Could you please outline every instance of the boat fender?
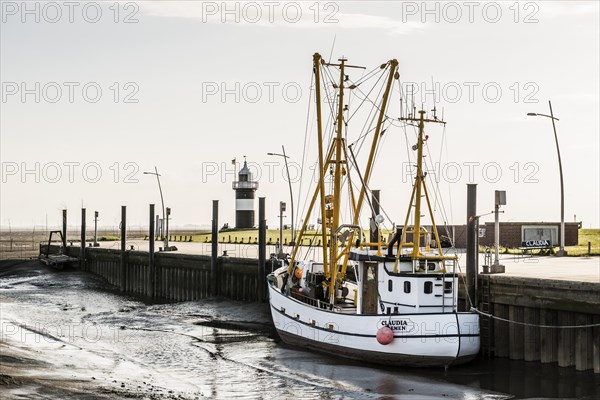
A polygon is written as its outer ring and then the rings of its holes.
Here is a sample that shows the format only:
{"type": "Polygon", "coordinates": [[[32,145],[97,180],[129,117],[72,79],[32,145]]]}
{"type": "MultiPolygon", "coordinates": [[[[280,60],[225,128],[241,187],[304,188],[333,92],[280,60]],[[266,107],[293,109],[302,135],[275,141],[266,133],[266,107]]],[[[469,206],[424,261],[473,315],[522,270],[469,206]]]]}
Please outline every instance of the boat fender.
{"type": "Polygon", "coordinates": [[[394,334],[392,329],[386,326],[383,326],[377,331],[376,338],[379,343],[383,345],[387,345],[391,343],[392,342],[394,338],[394,334]]]}

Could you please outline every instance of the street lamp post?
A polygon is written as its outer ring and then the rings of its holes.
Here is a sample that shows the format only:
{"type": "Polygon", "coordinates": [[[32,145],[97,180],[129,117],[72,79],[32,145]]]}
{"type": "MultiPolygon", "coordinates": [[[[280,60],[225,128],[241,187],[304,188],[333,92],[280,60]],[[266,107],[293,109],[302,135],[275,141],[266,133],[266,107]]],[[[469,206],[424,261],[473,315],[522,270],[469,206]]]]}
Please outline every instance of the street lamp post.
{"type": "MultiPolygon", "coordinates": [[[[158,178],[157,179],[161,200],[162,210],[163,222],[163,226],[166,222],[165,215],[165,209],[163,195],[159,177],[160,177],[160,175],[157,170],[157,168],[155,165],[155,172],[143,172],[143,174],[154,175],[158,178]]],[[[164,235],[164,230],[161,226],[161,238],[164,242],[164,250],[166,251],[168,248],[168,236],[164,235]]]]}
{"type": "Polygon", "coordinates": [[[564,211],[564,185],[563,176],[562,165],[559,146],[555,124],[555,120],[558,121],[559,119],[553,116],[553,112],[551,104],[549,100],[550,115],[543,114],[539,113],[528,113],[527,116],[540,116],[547,117],[551,119],[554,133],[556,146],[557,150],[559,169],[560,176],[561,198],[561,212],[560,235],[560,247],[559,251],[555,256],[564,256],[567,254],[564,248],[565,240],[565,234],[564,211]]]}
{"type": "Polygon", "coordinates": [[[279,209],[280,213],[279,215],[280,223],[279,246],[279,257],[282,258],[284,257],[283,244],[283,213],[286,209],[286,203],[282,201],[280,201],[280,205],[279,209]]]}
{"type": "Polygon", "coordinates": [[[282,144],[282,154],[269,152],[267,155],[283,157],[285,162],[286,172],[287,176],[290,195],[291,217],[291,245],[295,244],[294,221],[294,207],[293,196],[292,185],[289,173],[289,169],[287,159],[290,157],[286,155],[284,146],[282,144]]]}

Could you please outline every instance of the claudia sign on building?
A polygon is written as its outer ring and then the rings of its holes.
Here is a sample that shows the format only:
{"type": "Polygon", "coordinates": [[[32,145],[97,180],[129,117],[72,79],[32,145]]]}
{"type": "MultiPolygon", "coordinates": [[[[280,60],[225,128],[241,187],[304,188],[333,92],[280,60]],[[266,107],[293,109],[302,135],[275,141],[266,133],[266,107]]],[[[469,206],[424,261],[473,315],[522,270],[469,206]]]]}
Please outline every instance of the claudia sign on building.
{"type": "Polygon", "coordinates": [[[522,242],[522,247],[552,247],[551,242],[550,240],[528,240],[522,242]]]}

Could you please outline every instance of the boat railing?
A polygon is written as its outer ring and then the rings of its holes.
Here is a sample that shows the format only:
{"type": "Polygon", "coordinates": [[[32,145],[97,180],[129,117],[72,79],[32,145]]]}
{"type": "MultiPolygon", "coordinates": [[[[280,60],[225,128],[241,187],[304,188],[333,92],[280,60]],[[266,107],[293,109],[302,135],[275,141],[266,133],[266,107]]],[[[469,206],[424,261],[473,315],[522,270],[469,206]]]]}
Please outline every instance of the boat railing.
{"type": "Polygon", "coordinates": [[[332,310],[332,306],[331,304],[324,301],[306,296],[298,292],[292,291],[290,296],[302,302],[310,305],[319,309],[332,310]]]}
{"type": "Polygon", "coordinates": [[[291,293],[291,297],[304,303],[320,309],[342,313],[346,310],[346,307],[331,304],[325,301],[322,301],[319,299],[312,298],[304,295],[298,292],[292,291],[291,293]]]}

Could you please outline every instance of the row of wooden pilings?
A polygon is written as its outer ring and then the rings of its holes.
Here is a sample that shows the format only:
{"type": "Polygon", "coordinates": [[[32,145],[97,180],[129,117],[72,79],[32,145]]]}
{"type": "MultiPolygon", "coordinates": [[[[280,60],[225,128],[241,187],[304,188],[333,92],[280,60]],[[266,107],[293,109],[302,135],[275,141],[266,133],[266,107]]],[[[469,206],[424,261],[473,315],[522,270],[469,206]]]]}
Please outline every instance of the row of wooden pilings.
{"type": "MultiPolygon", "coordinates": [[[[147,298],[175,301],[188,301],[199,300],[214,295],[221,295],[232,299],[253,302],[266,300],[266,293],[260,291],[260,281],[267,278],[259,279],[257,259],[246,259],[230,257],[217,257],[217,275],[213,281],[211,274],[211,256],[192,255],[164,252],[155,253],[154,274],[148,263],[148,253],[139,251],[127,251],[122,265],[121,251],[98,248],[87,248],[85,263],[83,269],[103,277],[111,284],[119,288],[124,292],[147,298]]],[[[77,247],[69,247],[67,252],[74,256],[81,250],[77,247]]]]}
{"type": "Polygon", "coordinates": [[[259,200],[259,212],[258,259],[244,259],[218,255],[218,200],[213,200],[212,237],[214,245],[211,250],[211,256],[178,254],[174,252],[165,251],[155,252],[155,205],[149,204],[149,252],[126,250],[126,206],[121,207],[121,242],[120,250],[104,249],[86,246],[86,209],[82,208],[81,221],[81,241],[84,245],[77,247],[66,247],[67,212],[63,209],[63,245],[68,255],[79,258],[79,265],[82,270],[89,271],[104,277],[110,283],[121,288],[122,291],[151,298],[179,301],[195,300],[214,295],[225,295],[234,300],[257,301],[261,302],[266,300],[266,235],[265,200],[262,196],[259,200]]]}

